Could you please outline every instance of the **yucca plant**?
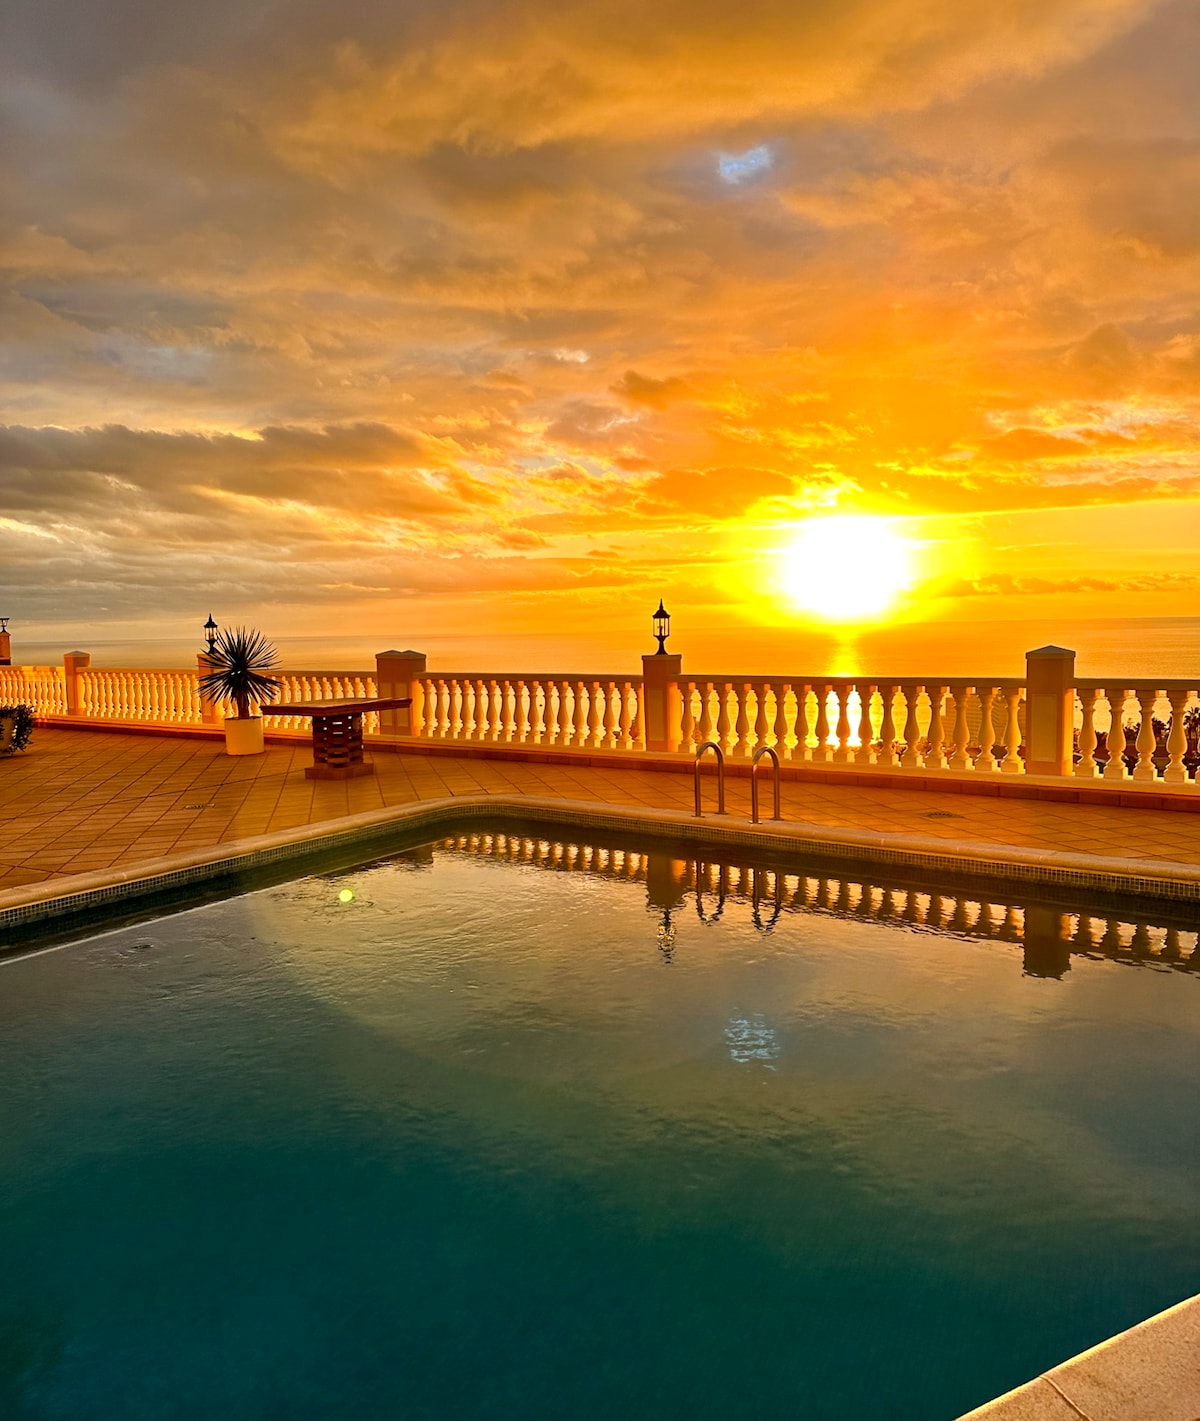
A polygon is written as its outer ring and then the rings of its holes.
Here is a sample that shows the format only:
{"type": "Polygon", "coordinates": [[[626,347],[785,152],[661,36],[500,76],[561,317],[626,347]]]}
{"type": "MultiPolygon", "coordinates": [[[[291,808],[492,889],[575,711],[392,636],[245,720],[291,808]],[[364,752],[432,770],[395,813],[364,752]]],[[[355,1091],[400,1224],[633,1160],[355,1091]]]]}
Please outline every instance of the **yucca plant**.
{"type": "Polygon", "coordinates": [[[235,704],[238,718],[249,718],[251,700],[261,705],[274,700],[280,692],[280,682],[268,675],[279,666],[277,649],[256,629],[237,628],[220,631],[207,655],[212,669],[199,678],[201,693],[213,701],[230,700],[235,704]]]}

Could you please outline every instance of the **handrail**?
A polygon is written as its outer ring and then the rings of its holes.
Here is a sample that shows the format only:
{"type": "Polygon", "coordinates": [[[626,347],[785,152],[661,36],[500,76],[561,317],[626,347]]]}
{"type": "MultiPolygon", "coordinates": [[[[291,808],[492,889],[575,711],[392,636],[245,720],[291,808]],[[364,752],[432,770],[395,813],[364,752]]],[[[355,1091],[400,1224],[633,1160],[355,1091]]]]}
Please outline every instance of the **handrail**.
{"type": "Polygon", "coordinates": [[[773,911],[768,921],[763,922],[760,907],[761,897],[758,890],[759,876],[759,869],[755,867],[752,871],[751,912],[753,925],[758,930],[765,933],[771,931],[781,915],[783,908],[783,900],[780,875],[775,874],[775,887],[773,911]]]}
{"type": "Polygon", "coordinates": [[[728,868],[725,864],[719,865],[717,889],[717,905],[713,913],[706,913],[703,906],[702,869],[708,866],[704,861],[694,860],[695,882],[695,906],[697,917],[702,924],[708,925],[715,924],[722,916],[725,908],[728,885],[728,868]]]}
{"type": "Polygon", "coordinates": [[[751,822],[756,825],[759,821],[758,781],[756,771],[757,762],[765,755],[770,756],[773,766],[773,821],[782,821],[781,806],[781,770],[779,756],[773,747],[762,745],[755,752],[752,758],[750,771],[751,789],[751,822]]]}
{"type": "Polygon", "coordinates": [[[700,769],[702,756],[706,750],[713,750],[717,757],[718,779],[718,815],[725,815],[724,767],[725,759],[724,753],[717,743],[710,740],[702,743],[695,752],[694,773],[694,790],[695,810],[694,817],[702,818],[700,769]]]}

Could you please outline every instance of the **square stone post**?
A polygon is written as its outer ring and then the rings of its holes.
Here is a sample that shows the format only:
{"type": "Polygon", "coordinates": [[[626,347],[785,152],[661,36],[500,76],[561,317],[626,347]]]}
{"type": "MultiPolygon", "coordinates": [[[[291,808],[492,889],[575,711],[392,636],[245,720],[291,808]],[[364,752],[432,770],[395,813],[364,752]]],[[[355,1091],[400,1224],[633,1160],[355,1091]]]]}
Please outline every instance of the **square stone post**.
{"type": "Polygon", "coordinates": [[[78,718],[85,716],[78,673],[90,666],[90,654],[82,651],[64,653],[64,674],[66,713],[69,717],[78,718]]]}
{"type": "Polygon", "coordinates": [[[1054,646],[1047,646],[1027,653],[1026,696],[1026,774],[1068,776],[1073,773],[1073,740],[1075,697],[1075,651],[1054,646]]]}
{"type": "MultiPolygon", "coordinates": [[[[200,701],[201,723],[205,725],[216,725],[222,721],[219,712],[219,703],[208,697],[201,689],[200,694],[200,701]]],[[[198,675],[202,677],[214,667],[206,652],[199,652],[197,656],[197,665],[198,675]]]]}
{"type": "Polygon", "coordinates": [[[682,695],[679,683],[682,657],[678,654],[643,654],[643,709],[646,750],[677,752],[681,746],[682,695]]]}
{"type": "Polygon", "coordinates": [[[0,666],[9,666],[12,664],[11,659],[11,634],[6,630],[0,632],[0,666]]]}
{"type": "Polygon", "coordinates": [[[411,707],[380,712],[380,736],[412,738],[422,735],[424,727],[424,688],[422,682],[427,670],[427,654],[411,650],[400,651],[392,650],[376,654],[378,696],[382,699],[411,697],[411,707]]]}

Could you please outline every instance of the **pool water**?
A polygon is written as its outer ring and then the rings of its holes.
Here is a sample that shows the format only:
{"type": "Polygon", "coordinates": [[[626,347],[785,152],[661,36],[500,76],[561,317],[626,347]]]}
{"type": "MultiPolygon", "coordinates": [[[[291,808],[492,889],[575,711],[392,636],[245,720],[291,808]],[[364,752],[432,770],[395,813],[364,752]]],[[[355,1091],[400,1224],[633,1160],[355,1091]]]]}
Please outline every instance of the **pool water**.
{"type": "Polygon", "coordinates": [[[0,1408],[4,1421],[182,1418],[680,1418],[950,1418],[1200,1288],[1200,973],[1187,968],[1196,935],[1127,929],[1032,969],[1019,906],[952,900],[690,862],[685,852],[600,850],[504,834],[479,836],[215,904],[0,966],[0,1408]]]}

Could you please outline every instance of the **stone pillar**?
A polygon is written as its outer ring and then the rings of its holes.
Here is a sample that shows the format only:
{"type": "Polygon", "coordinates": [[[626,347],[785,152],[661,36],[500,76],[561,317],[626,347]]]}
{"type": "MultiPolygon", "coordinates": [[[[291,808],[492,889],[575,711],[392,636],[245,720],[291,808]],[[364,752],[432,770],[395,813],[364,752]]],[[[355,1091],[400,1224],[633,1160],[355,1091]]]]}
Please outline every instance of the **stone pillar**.
{"type": "Polygon", "coordinates": [[[380,712],[380,736],[412,738],[422,735],[424,727],[424,689],[422,680],[427,672],[427,654],[411,650],[400,651],[392,650],[376,654],[378,696],[383,699],[409,697],[412,702],[410,707],[380,712]]]}
{"type": "Polygon", "coordinates": [[[643,687],[644,731],[647,750],[675,752],[681,748],[682,695],[679,683],[682,659],[680,654],[648,654],[643,656],[643,687]]]}
{"type": "Polygon", "coordinates": [[[1073,773],[1073,747],[1075,651],[1054,646],[1047,646],[1027,653],[1026,698],[1026,774],[1069,776],[1073,773]]]}
{"type": "MultiPolygon", "coordinates": [[[[206,696],[202,690],[200,696],[201,724],[206,725],[215,725],[222,723],[219,711],[219,703],[206,696]]],[[[213,665],[206,652],[199,652],[197,656],[197,665],[198,673],[201,677],[211,670],[213,665]]]]}
{"type": "Polygon", "coordinates": [[[6,630],[0,632],[0,666],[11,666],[11,634],[6,630]]]}
{"type": "Polygon", "coordinates": [[[69,717],[81,717],[85,714],[82,701],[78,672],[90,666],[90,653],[77,651],[64,653],[64,673],[66,712],[69,717]]]}

